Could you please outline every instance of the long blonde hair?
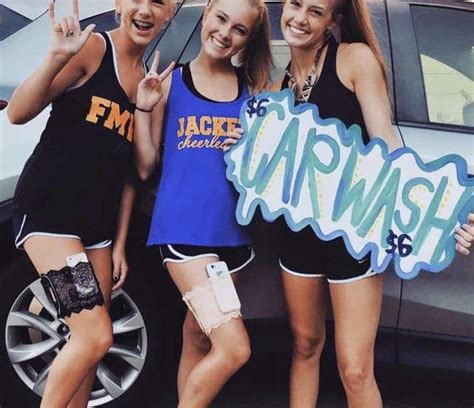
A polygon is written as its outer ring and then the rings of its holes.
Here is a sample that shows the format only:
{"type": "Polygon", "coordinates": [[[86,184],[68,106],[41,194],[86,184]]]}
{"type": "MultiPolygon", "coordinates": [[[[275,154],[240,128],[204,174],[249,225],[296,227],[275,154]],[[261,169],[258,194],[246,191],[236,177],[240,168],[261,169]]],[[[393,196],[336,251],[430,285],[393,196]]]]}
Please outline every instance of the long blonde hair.
{"type": "MultiPolygon", "coordinates": [[[[270,79],[270,73],[274,65],[270,45],[271,36],[270,29],[270,23],[267,6],[265,4],[264,0],[247,0],[252,8],[257,9],[257,19],[254,25],[253,30],[248,41],[238,56],[238,64],[244,71],[245,77],[250,90],[254,94],[260,92],[268,86],[270,79]]],[[[208,4],[208,10],[209,10],[220,0],[210,0],[208,4]]],[[[243,0],[233,0],[237,2],[243,0]]]]}

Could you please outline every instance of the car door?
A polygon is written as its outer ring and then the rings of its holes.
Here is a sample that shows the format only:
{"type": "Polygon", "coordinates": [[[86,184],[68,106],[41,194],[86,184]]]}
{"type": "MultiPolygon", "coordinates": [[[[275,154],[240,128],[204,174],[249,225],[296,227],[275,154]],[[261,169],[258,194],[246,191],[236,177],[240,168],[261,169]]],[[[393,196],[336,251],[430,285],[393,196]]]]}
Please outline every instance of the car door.
{"type": "MultiPolygon", "coordinates": [[[[395,69],[396,109],[399,128],[407,146],[412,147],[427,162],[451,153],[458,154],[466,160],[469,175],[474,175],[474,66],[473,41],[474,7],[466,2],[444,1],[432,2],[429,6],[420,1],[388,2],[395,69]]],[[[399,327],[399,359],[401,363],[474,371],[474,258],[458,256],[450,267],[438,274],[422,273],[415,279],[404,282],[399,327]]]]}

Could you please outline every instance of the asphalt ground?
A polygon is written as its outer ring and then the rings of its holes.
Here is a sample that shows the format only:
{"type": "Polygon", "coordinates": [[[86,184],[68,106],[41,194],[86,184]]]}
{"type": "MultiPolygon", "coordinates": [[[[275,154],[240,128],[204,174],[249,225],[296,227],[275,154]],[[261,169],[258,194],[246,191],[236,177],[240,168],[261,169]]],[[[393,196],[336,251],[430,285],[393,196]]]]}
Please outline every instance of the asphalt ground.
{"type": "MultiPolygon", "coordinates": [[[[275,333],[275,327],[261,327],[252,324],[248,326],[252,344],[253,354],[251,359],[229,382],[211,405],[215,408],[281,408],[288,407],[288,379],[291,356],[289,351],[290,336],[282,326],[275,333]]],[[[389,364],[378,364],[376,368],[376,376],[386,408],[474,408],[474,377],[469,374],[424,369],[413,367],[401,367],[389,364]]],[[[332,345],[328,344],[322,358],[320,394],[317,408],[340,408],[347,407],[342,386],[339,379],[332,345]]],[[[146,407],[176,407],[177,401],[174,382],[169,382],[164,388],[156,390],[146,407]]],[[[176,375],[177,359],[170,366],[169,374],[176,375]]]]}
{"type": "MultiPolygon", "coordinates": [[[[247,322],[252,345],[252,358],[227,384],[210,407],[217,408],[279,408],[288,407],[288,378],[291,355],[290,351],[291,340],[285,324],[265,326],[254,322],[247,322]]],[[[470,374],[432,370],[388,364],[377,364],[376,375],[384,402],[384,407],[391,408],[474,408],[474,377],[470,374]]],[[[167,347],[167,358],[156,369],[157,375],[148,380],[144,391],[127,407],[152,408],[171,408],[177,406],[176,377],[180,345],[179,333],[170,338],[173,347],[167,347]]],[[[332,343],[330,339],[324,351],[321,366],[321,381],[318,408],[339,408],[346,407],[344,392],[338,376],[332,343]]],[[[30,393],[23,384],[14,389],[5,389],[0,378],[0,401],[3,401],[2,394],[30,393]]],[[[0,403],[0,408],[31,408],[39,406],[39,398],[38,403],[18,404],[13,403],[5,404],[0,403]]],[[[116,404],[108,404],[103,407],[116,408],[116,404]]],[[[6,363],[6,359],[0,359],[0,363],[6,363]]]]}

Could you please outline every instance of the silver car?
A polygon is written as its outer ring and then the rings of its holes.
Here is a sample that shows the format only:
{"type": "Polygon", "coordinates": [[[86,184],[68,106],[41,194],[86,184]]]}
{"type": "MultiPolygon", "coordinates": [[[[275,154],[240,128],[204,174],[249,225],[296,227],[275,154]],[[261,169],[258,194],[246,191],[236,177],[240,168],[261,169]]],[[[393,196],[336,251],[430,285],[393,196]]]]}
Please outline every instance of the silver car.
{"type": "MultiPolygon", "coordinates": [[[[415,149],[426,162],[451,153],[459,154],[467,161],[469,174],[474,175],[474,5],[472,1],[448,0],[368,0],[389,72],[394,128],[407,145],[415,149]]],[[[174,383],[174,376],[167,371],[174,363],[179,352],[180,324],[183,309],[177,292],[162,269],[157,252],[144,247],[157,175],[153,182],[143,186],[135,211],[129,239],[128,251],[132,270],[125,289],[116,296],[111,312],[114,320],[115,344],[100,366],[90,406],[109,403],[113,406],[129,406],[159,392],[160,385],[174,383]]],[[[48,114],[47,110],[27,125],[19,127],[9,124],[4,111],[0,115],[0,245],[2,256],[0,260],[0,326],[6,330],[0,344],[0,406],[31,406],[39,400],[28,388],[41,395],[49,365],[57,350],[69,339],[67,326],[53,317],[34,280],[36,276],[26,257],[13,249],[10,220],[11,200],[18,176],[26,159],[37,141],[48,114]]],[[[386,271],[383,307],[376,352],[377,362],[403,366],[418,366],[474,374],[474,257],[458,257],[448,269],[438,274],[423,273],[411,281],[401,281],[391,269],[386,271]]],[[[31,1],[3,0],[0,4],[0,56],[1,60],[0,99],[7,103],[15,87],[39,64],[47,46],[47,28],[46,1],[35,0],[34,8],[31,1]]],[[[263,223],[256,221],[253,227],[256,239],[257,259],[239,281],[239,291],[249,327],[270,327],[277,335],[287,336],[287,328],[277,260],[268,239],[268,229],[262,232],[263,223]]],[[[161,70],[171,61],[186,62],[197,54],[200,44],[200,23],[206,1],[191,0],[180,3],[172,21],[146,52],[147,62],[156,46],[161,50],[161,70]]],[[[91,1],[81,0],[81,9],[84,26],[93,22],[99,30],[109,30],[115,26],[112,0],[91,1]]],[[[289,60],[289,52],[280,30],[281,1],[268,1],[273,31],[272,45],[277,66],[274,75],[280,75],[289,60]]]]}

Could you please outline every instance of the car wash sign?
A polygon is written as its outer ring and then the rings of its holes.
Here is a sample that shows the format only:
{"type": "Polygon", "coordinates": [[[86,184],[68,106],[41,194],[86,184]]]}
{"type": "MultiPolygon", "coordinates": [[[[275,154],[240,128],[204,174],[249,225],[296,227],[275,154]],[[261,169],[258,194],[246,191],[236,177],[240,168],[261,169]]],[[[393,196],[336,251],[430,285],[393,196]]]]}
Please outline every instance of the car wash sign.
{"type": "Polygon", "coordinates": [[[347,127],[337,119],[320,119],[316,105],[306,104],[295,107],[293,93],[288,90],[279,93],[265,93],[249,99],[241,110],[241,124],[245,132],[244,137],[226,155],[227,175],[240,193],[236,213],[239,224],[248,225],[259,206],[265,219],[271,222],[282,214],[292,230],[298,231],[309,225],[322,240],[329,240],[342,236],[351,256],[361,260],[371,251],[371,267],[378,272],[384,271],[393,258],[398,276],[412,279],[421,269],[437,272],[447,267],[455,256],[454,230],[474,207],[474,180],[468,179],[466,163],[460,156],[448,155],[430,163],[424,163],[414,150],[403,148],[389,154],[385,143],[380,139],[373,139],[366,147],[362,142],[360,128],[356,126],[347,127]]]}

